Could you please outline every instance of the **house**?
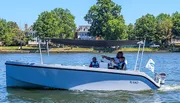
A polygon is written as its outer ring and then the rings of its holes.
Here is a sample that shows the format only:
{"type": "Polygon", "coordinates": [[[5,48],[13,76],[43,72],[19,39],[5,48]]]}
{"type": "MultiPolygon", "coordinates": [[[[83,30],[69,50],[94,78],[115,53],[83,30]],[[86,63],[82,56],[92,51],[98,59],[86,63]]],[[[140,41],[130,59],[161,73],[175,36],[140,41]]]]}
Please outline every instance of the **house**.
{"type": "Polygon", "coordinates": [[[96,38],[94,37],[89,35],[89,33],[90,25],[83,25],[79,26],[77,30],[75,35],[75,39],[86,40],[93,40],[96,38]]]}
{"type": "Polygon", "coordinates": [[[176,45],[180,45],[180,37],[176,37],[171,39],[171,44],[176,45]]]}
{"type": "Polygon", "coordinates": [[[38,45],[38,40],[36,35],[36,31],[34,31],[32,26],[29,27],[29,29],[26,23],[25,26],[25,31],[27,32],[26,36],[32,37],[32,40],[28,41],[28,45],[38,45]]]}
{"type": "Polygon", "coordinates": [[[3,41],[0,41],[0,46],[3,46],[3,41]]]}
{"type": "MultiPolygon", "coordinates": [[[[37,32],[33,30],[33,26],[28,27],[28,25],[26,23],[25,26],[26,36],[32,37],[32,40],[28,41],[28,45],[34,45],[34,46],[38,45],[38,39],[36,33],[37,32]]],[[[45,44],[45,42],[42,43],[45,44]]]]}
{"type": "Polygon", "coordinates": [[[175,37],[171,39],[171,51],[174,52],[180,52],[180,37],[175,37]]]}

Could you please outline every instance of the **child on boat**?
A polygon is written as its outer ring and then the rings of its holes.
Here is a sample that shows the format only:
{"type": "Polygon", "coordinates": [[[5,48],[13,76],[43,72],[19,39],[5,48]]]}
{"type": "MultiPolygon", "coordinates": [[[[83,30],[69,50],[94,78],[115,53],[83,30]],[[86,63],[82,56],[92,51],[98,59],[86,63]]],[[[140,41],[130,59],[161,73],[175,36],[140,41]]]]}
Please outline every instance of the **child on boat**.
{"type": "Polygon", "coordinates": [[[120,63],[118,63],[118,66],[120,70],[126,70],[126,68],[125,57],[120,57],[120,63]]]}
{"type": "Polygon", "coordinates": [[[119,62],[118,64],[116,61],[112,61],[116,64],[114,67],[115,69],[126,70],[126,68],[125,57],[124,56],[120,57],[119,62]]]}
{"type": "Polygon", "coordinates": [[[99,64],[95,56],[94,58],[93,56],[92,61],[89,66],[89,67],[98,68],[99,68],[99,64]]]}

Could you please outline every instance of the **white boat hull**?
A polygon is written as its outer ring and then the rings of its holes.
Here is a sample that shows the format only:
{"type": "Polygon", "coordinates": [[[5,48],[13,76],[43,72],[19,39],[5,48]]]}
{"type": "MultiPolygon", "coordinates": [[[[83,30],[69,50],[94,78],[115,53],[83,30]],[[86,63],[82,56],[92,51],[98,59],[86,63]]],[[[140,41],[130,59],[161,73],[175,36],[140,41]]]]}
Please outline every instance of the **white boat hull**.
{"type": "Polygon", "coordinates": [[[142,72],[132,71],[128,71],[112,70],[100,68],[79,67],[77,66],[69,66],[45,65],[47,64],[40,65],[24,63],[16,62],[6,62],[6,75],[7,87],[13,87],[34,88],[54,88],[59,89],[80,90],[105,90],[109,91],[114,90],[123,90],[134,91],[149,90],[153,89],[154,90],[158,89],[161,86],[155,82],[149,76],[142,72]]]}

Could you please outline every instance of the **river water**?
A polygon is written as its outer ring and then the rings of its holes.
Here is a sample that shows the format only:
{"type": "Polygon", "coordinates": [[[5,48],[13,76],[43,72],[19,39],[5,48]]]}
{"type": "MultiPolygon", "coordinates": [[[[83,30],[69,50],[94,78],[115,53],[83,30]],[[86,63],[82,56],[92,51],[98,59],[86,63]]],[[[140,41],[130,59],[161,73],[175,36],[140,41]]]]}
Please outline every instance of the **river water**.
{"type": "MultiPolygon", "coordinates": [[[[5,71],[6,71],[4,63],[8,60],[15,60],[27,62],[31,62],[40,63],[39,54],[0,54],[0,103],[37,103],[41,102],[42,103],[121,103],[132,102],[132,103],[136,102],[141,103],[150,103],[173,102],[180,102],[180,53],[145,53],[143,60],[143,65],[144,67],[150,57],[155,61],[155,72],[165,72],[167,75],[165,86],[159,90],[155,91],[142,91],[138,92],[118,91],[113,91],[109,92],[105,91],[79,91],[57,90],[39,90],[31,89],[6,88],[6,75],[5,71]]],[[[51,64],[51,63],[67,65],[89,65],[91,58],[95,56],[99,61],[103,54],[95,53],[62,53],[58,54],[50,54],[50,56],[43,53],[44,63],[51,64]]],[[[128,62],[128,69],[133,69],[134,67],[136,57],[136,53],[125,53],[125,56],[128,62]]],[[[154,75],[148,69],[142,68],[141,70],[152,76],[154,75]]],[[[104,54],[110,56],[115,56],[115,54],[104,54]]]]}

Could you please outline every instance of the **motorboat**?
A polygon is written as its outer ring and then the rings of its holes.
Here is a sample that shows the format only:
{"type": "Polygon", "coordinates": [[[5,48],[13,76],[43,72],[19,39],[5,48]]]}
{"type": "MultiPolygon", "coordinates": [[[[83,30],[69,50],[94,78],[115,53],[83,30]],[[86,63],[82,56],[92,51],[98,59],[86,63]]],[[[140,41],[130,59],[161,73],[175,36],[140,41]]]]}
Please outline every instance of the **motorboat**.
{"type": "MultiPolygon", "coordinates": [[[[100,68],[91,68],[87,66],[66,66],[58,64],[44,64],[41,52],[41,46],[39,41],[40,57],[41,64],[35,63],[30,63],[15,61],[6,61],[6,83],[7,87],[31,88],[51,88],[55,89],[78,90],[103,90],[107,91],[120,90],[134,91],[151,90],[158,90],[161,86],[165,79],[165,75],[161,75],[157,73],[156,74],[154,78],[152,78],[147,74],[144,72],[140,70],[142,62],[142,60],[144,49],[145,41],[118,41],[108,40],[110,41],[100,40],[97,41],[93,40],[76,40],[56,39],[51,39],[51,42],[56,43],[68,45],[76,45],[105,47],[112,46],[130,45],[134,44],[138,44],[139,46],[138,52],[137,54],[137,58],[135,62],[135,66],[133,70],[122,70],[108,69],[108,63],[103,63],[105,62],[100,63],[100,68]],[[141,53],[140,49],[142,45],[143,46],[142,53],[141,53]],[[141,59],[140,57],[141,54],[141,59]],[[139,68],[138,66],[139,63],[139,68]]],[[[147,65],[147,69],[149,65],[152,70],[152,64],[154,64],[150,61],[147,65]]]]}

